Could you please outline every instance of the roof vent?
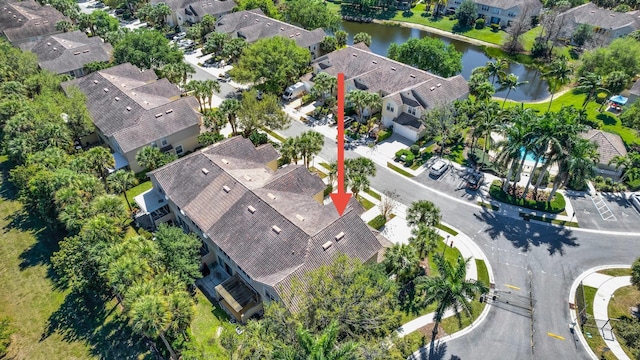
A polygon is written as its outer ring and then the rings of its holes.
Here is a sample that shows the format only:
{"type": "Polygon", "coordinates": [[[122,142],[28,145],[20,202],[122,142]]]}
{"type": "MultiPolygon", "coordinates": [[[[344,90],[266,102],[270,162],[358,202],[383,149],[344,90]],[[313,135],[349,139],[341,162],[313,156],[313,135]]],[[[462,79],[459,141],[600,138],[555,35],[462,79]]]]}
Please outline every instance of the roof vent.
{"type": "Polygon", "coordinates": [[[396,68],[395,67],[391,67],[391,69],[392,71],[396,71],[396,68]]]}
{"type": "Polygon", "coordinates": [[[292,38],[295,36],[292,34],[288,36],[291,38],[292,38]]]}
{"type": "Polygon", "coordinates": [[[22,22],[22,19],[19,19],[16,21],[21,22],[22,22]]]}
{"type": "Polygon", "coordinates": [[[155,118],[158,118],[162,116],[162,113],[159,113],[155,115],[155,118]]]}
{"type": "Polygon", "coordinates": [[[53,50],[56,51],[57,49],[58,48],[54,47],[53,50]]]}
{"type": "Polygon", "coordinates": [[[281,27],[280,30],[283,31],[284,31],[284,27],[281,27]]]}
{"type": "Polygon", "coordinates": [[[105,93],[110,91],[109,90],[108,88],[107,88],[105,88],[103,89],[105,93]]]}
{"type": "Polygon", "coordinates": [[[120,99],[120,98],[116,96],[115,99],[115,101],[119,101],[120,99]]]}
{"type": "Polygon", "coordinates": [[[184,216],[185,216],[185,213],[183,209],[180,209],[180,214],[184,216]]]}
{"type": "Polygon", "coordinates": [[[250,213],[253,214],[256,212],[256,208],[250,205],[249,204],[248,208],[247,208],[250,213]]]}
{"type": "Polygon", "coordinates": [[[344,238],[345,234],[344,232],[342,232],[338,233],[335,237],[335,240],[338,241],[344,238]]]}
{"type": "Polygon", "coordinates": [[[415,78],[415,75],[413,74],[408,75],[412,78],[415,78]]]}
{"type": "Polygon", "coordinates": [[[229,193],[231,189],[227,186],[225,186],[227,185],[223,186],[223,190],[227,193],[229,193]]]}
{"type": "Polygon", "coordinates": [[[88,53],[89,52],[88,48],[87,50],[84,50],[83,53],[88,53]]]}
{"type": "Polygon", "coordinates": [[[132,91],[132,95],[136,96],[137,94],[136,93],[132,91]]]}
{"type": "Polygon", "coordinates": [[[129,106],[126,107],[127,111],[131,111],[131,107],[129,106]]]}
{"type": "Polygon", "coordinates": [[[255,22],[258,23],[259,21],[259,19],[255,19],[255,22]]]}
{"type": "Polygon", "coordinates": [[[201,170],[203,174],[207,175],[209,172],[209,170],[205,168],[202,168],[201,170]]]}
{"type": "Polygon", "coordinates": [[[430,91],[434,91],[435,89],[435,87],[431,87],[430,90],[430,91]]]}
{"type": "Polygon", "coordinates": [[[274,225],[273,224],[272,229],[276,234],[280,234],[281,230],[281,228],[277,227],[279,226],[274,225]]]}
{"type": "Polygon", "coordinates": [[[229,164],[229,161],[223,158],[222,157],[221,161],[226,164],[229,164]]]}
{"type": "Polygon", "coordinates": [[[304,221],[305,218],[301,215],[299,214],[297,214],[295,215],[298,220],[303,221],[304,221]]]}
{"type": "Polygon", "coordinates": [[[94,80],[94,82],[93,80],[94,84],[98,84],[98,80],[94,80]]]}
{"type": "Polygon", "coordinates": [[[322,246],[323,250],[325,251],[329,249],[333,244],[331,241],[329,241],[325,242],[322,246]]]}
{"type": "Polygon", "coordinates": [[[300,34],[300,32],[296,33],[296,36],[299,36],[300,34]]]}
{"type": "Polygon", "coordinates": [[[245,180],[250,181],[253,179],[249,176],[247,175],[245,175],[243,176],[245,180]]]}
{"type": "Polygon", "coordinates": [[[168,111],[167,109],[165,113],[168,114],[173,112],[173,109],[168,109],[168,111]]]}
{"type": "Polygon", "coordinates": [[[357,54],[353,53],[355,54],[352,54],[353,57],[357,57],[357,54]]]}
{"type": "Polygon", "coordinates": [[[608,16],[612,17],[615,17],[615,14],[611,14],[608,16]]]}
{"type": "Polygon", "coordinates": [[[271,23],[267,23],[267,26],[271,26],[271,23]]]}
{"type": "Polygon", "coordinates": [[[590,13],[593,13],[591,14],[595,13],[595,10],[591,10],[590,13]]]}
{"type": "Polygon", "coordinates": [[[50,21],[46,20],[42,22],[44,23],[42,24],[46,24],[50,21]]]}
{"type": "Polygon", "coordinates": [[[442,86],[441,85],[443,84],[440,83],[436,84],[436,88],[437,86],[438,88],[442,86]]]}
{"type": "Polygon", "coordinates": [[[373,64],[377,64],[377,61],[375,60],[372,61],[373,64]]]}
{"type": "Polygon", "coordinates": [[[275,200],[276,198],[276,196],[271,193],[268,193],[267,195],[270,199],[275,200]]]}
{"type": "Polygon", "coordinates": [[[46,43],[47,46],[51,46],[51,43],[49,42],[46,43]]]}

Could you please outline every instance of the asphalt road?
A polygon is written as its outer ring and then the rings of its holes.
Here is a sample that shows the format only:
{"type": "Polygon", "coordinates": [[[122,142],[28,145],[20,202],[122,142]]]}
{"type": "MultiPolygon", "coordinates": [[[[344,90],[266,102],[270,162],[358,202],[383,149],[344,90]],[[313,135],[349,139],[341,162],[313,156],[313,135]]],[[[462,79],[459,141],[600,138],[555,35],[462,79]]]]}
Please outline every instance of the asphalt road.
{"type": "MultiPolygon", "coordinates": [[[[440,182],[425,174],[413,179],[406,178],[385,167],[377,166],[377,175],[372,180],[372,187],[380,191],[393,190],[398,194],[398,201],[408,205],[414,201],[424,199],[434,202],[441,210],[443,221],[450,223],[470,236],[484,251],[494,270],[495,286],[498,296],[487,318],[470,333],[436,347],[432,353],[419,351],[414,354],[419,359],[585,359],[589,356],[580,343],[575,341],[569,329],[570,321],[568,296],[571,284],[579,274],[595,266],[609,264],[631,264],[640,254],[638,244],[640,237],[589,232],[578,229],[553,227],[506,217],[476,206],[477,193],[456,189],[460,179],[450,170],[440,182]]],[[[640,219],[616,223],[602,221],[594,206],[587,210],[593,216],[579,215],[592,228],[640,232],[640,219]]],[[[325,145],[319,156],[330,161],[336,159],[336,145],[334,140],[325,138],[325,145]]],[[[638,216],[619,199],[610,199],[612,212],[622,217],[623,211],[629,216],[638,216]]],[[[305,125],[293,120],[291,127],[281,132],[286,136],[293,136],[310,129],[305,125]]],[[[583,213],[591,200],[583,199],[571,199],[583,213]]],[[[347,151],[345,157],[358,157],[353,151],[347,151]]]]}

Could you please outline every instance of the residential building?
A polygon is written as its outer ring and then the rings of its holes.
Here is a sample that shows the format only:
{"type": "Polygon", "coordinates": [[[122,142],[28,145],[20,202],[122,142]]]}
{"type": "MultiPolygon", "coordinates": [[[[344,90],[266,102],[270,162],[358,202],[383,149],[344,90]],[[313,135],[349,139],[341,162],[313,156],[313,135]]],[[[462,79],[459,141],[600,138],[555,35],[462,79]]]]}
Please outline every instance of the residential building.
{"type": "MultiPolygon", "coordinates": [[[[523,13],[532,19],[540,15],[543,6],[541,1],[537,0],[473,0],[477,7],[478,17],[484,19],[487,24],[498,24],[502,27],[506,27],[523,13]]],[[[463,0],[449,0],[447,4],[448,9],[455,11],[461,5],[463,0]]]]}
{"type": "Polygon", "coordinates": [[[630,13],[621,13],[599,7],[590,1],[580,6],[571,9],[557,16],[557,22],[561,25],[558,38],[567,40],[572,39],[574,33],[578,26],[582,24],[587,24],[593,28],[593,36],[592,40],[595,46],[604,46],[615,39],[626,35],[636,30],[640,29],[640,15],[637,11],[630,13]]]}
{"type": "Polygon", "coordinates": [[[193,24],[200,22],[206,13],[214,17],[218,18],[226,14],[231,13],[236,5],[235,1],[231,0],[151,0],[150,3],[156,5],[160,3],[165,3],[171,10],[171,14],[166,17],[166,22],[170,27],[179,26],[183,26],[184,23],[193,24]]]}
{"type": "Polygon", "coordinates": [[[51,71],[58,74],[67,74],[73,77],[80,77],[86,74],[85,67],[88,63],[95,62],[108,62],[111,58],[113,49],[109,43],[105,43],[100,37],[95,36],[90,38],[84,33],[80,31],[75,31],[50,35],[37,42],[26,43],[22,45],[23,50],[29,50],[37,55],[40,68],[51,71]]]}
{"type": "Polygon", "coordinates": [[[598,175],[615,179],[619,179],[624,169],[622,168],[618,169],[608,163],[616,156],[625,156],[627,153],[624,143],[619,135],[600,130],[592,129],[580,136],[591,141],[598,145],[599,160],[596,169],[598,175]]]}
{"type": "Polygon", "coordinates": [[[8,0],[0,0],[0,33],[4,35],[10,43],[16,46],[22,46],[22,44],[41,40],[45,36],[62,32],[55,29],[56,22],[64,20],[71,21],[57,10],[49,5],[43,6],[32,0],[18,1],[8,0]]]}
{"type": "Polygon", "coordinates": [[[216,32],[229,34],[233,38],[237,37],[242,38],[251,43],[261,39],[278,36],[294,40],[298,46],[308,49],[314,60],[320,53],[320,44],[326,35],[323,29],[319,28],[311,31],[268,17],[259,9],[253,9],[229,14],[224,16],[217,21],[216,28],[216,32]]]}
{"type": "Polygon", "coordinates": [[[360,215],[364,210],[354,199],[350,202],[343,216],[339,216],[332,203],[323,205],[324,182],[302,165],[291,165],[278,169],[277,162],[279,155],[270,143],[256,148],[247,138],[235,137],[214,144],[149,173],[154,188],[135,199],[151,216],[150,221],[175,223],[186,231],[196,234],[203,242],[201,252],[203,266],[211,270],[211,275],[199,282],[210,297],[216,298],[226,311],[239,321],[245,321],[254,314],[261,311],[264,301],[281,300],[291,308],[295,308],[298,302],[291,289],[292,283],[306,272],[331,262],[338,254],[343,253],[364,262],[376,262],[382,249],[381,240],[361,219],[360,215]]]}
{"type": "Polygon", "coordinates": [[[628,104],[630,105],[632,104],[640,98],[640,79],[636,81],[632,87],[628,92],[628,104]]]}
{"type": "Polygon", "coordinates": [[[327,54],[315,60],[312,64],[315,73],[322,72],[335,76],[339,73],[344,73],[346,92],[356,89],[377,93],[382,97],[381,122],[384,127],[391,128],[396,133],[413,141],[423,137],[427,130],[420,120],[423,113],[429,110],[468,96],[468,84],[460,74],[447,79],[373,53],[362,42],[327,54]]]}
{"type": "Polygon", "coordinates": [[[87,107],[96,128],[94,139],[106,144],[113,150],[116,161],[115,169],[128,167],[135,172],[144,170],[135,159],[136,154],[145,146],[157,147],[164,152],[181,155],[194,150],[198,145],[197,138],[200,132],[201,115],[198,111],[198,102],[193,96],[181,97],[181,92],[176,85],[172,84],[166,79],[158,79],[152,70],[142,70],[128,63],[95,72],[83,77],[61,83],[66,93],[71,86],[76,86],[87,96],[87,107]]]}

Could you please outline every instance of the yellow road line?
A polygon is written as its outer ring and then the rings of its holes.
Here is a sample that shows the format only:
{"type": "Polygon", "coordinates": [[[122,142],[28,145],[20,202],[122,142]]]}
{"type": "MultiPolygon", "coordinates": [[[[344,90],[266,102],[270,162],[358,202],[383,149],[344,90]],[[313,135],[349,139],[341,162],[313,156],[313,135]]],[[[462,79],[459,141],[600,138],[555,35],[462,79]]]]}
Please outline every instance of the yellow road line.
{"type": "Polygon", "coordinates": [[[552,333],[548,332],[547,334],[548,336],[556,338],[561,340],[565,340],[565,338],[559,335],[552,333]]]}
{"type": "Polygon", "coordinates": [[[520,290],[520,288],[516,286],[508,284],[505,284],[506,287],[516,290],[520,290]]]}

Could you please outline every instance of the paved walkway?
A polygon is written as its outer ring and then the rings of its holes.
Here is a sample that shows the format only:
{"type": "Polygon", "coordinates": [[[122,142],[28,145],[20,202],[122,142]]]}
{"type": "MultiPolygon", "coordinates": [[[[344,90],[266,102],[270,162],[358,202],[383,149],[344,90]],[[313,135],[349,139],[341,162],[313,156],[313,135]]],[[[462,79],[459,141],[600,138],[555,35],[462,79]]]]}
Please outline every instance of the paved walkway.
{"type": "MultiPolygon", "coordinates": [[[[610,265],[590,269],[579,276],[572,285],[569,296],[569,303],[573,304],[578,286],[581,282],[584,286],[598,288],[593,301],[593,315],[599,330],[599,334],[603,339],[606,345],[617,358],[623,360],[631,360],[621,347],[612,330],[611,324],[607,320],[609,319],[608,310],[608,305],[613,294],[620,288],[631,285],[631,276],[623,276],[615,277],[599,273],[598,271],[611,268],[630,268],[630,265],[610,265]]],[[[588,345],[581,331],[576,330],[579,339],[594,360],[600,359],[588,345]]],[[[571,317],[574,324],[577,324],[577,315],[575,309],[571,311],[571,317]]]]}

